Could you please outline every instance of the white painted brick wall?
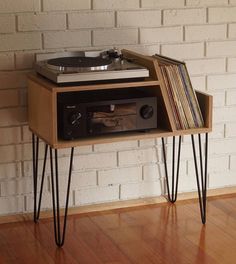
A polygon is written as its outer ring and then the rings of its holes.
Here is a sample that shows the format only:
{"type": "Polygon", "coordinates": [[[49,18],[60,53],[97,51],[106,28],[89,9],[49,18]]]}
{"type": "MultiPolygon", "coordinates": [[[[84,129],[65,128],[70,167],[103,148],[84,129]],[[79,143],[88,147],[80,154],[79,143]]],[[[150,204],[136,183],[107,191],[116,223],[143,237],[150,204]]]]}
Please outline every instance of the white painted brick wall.
{"type": "Polygon", "coordinates": [[[93,149],[93,146],[91,145],[87,145],[89,146],[80,146],[76,148],[75,147],[74,153],[77,154],[87,154],[92,153],[93,149]]]}
{"type": "Polygon", "coordinates": [[[20,70],[25,69],[32,69],[33,65],[35,61],[35,54],[31,52],[17,52],[19,53],[15,53],[15,63],[16,69],[20,70]]]}
{"type": "Polygon", "coordinates": [[[221,6],[226,5],[228,4],[228,0],[187,0],[187,6],[216,6],[220,5],[221,6]]]}
{"type": "Polygon", "coordinates": [[[97,174],[95,170],[93,171],[75,172],[73,172],[73,178],[72,176],[71,186],[73,186],[73,190],[77,190],[85,187],[96,186],[97,184],[97,174]]]}
{"type": "Polygon", "coordinates": [[[206,21],[206,10],[202,8],[201,9],[195,8],[197,9],[180,9],[164,10],[164,21],[164,25],[178,25],[197,24],[204,24],[206,21]]]}
{"type": "Polygon", "coordinates": [[[209,149],[209,155],[215,155],[228,154],[235,153],[235,150],[236,138],[228,138],[230,139],[214,141],[209,149]]]}
{"type": "Polygon", "coordinates": [[[226,63],[224,58],[218,58],[216,59],[207,59],[195,60],[187,61],[187,65],[188,69],[190,75],[210,74],[215,73],[222,73],[226,71],[226,63]]]}
{"type": "Polygon", "coordinates": [[[228,122],[232,121],[236,121],[236,114],[235,116],[236,107],[231,106],[229,107],[219,108],[215,108],[213,111],[213,122],[215,123],[228,122]]]}
{"type": "Polygon", "coordinates": [[[22,129],[22,141],[26,143],[27,142],[31,142],[32,138],[32,135],[30,131],[28,126],[23,126],[22,129]]]}
{"type": "Polygon", "coordinates": [[[20,159],[21,153],[21,146],[19,145],[7,145],[5,146],[0,146],[0,158],[1,162],[6,163],[17,161],[21,160],[20,159]]]}
{"type": "Polygon", "coordinates": [[[233,41],[224,41],[212,42],[208,42],[206,46],[206,55],[210,57],[221,56],[234,56],[236,51],[236,41],[232,40],[233,41]]]}
{"type": "MultiPolygon", "coordinates": [[[[228,171],[229,169],[229,156],[210,156],[208,162],[208,172],[210,173],[214,173],[228,171]]],[[[188,170],[192,172],[194,172],[195,168],[194,165],[194,161],[189,161],[188,164],[188,170]]]]}
{"type": "Polygon", "coordinates": [[[27,120],[26,109],[24,108],[7,108],[5,109],[0,109],[0,126],[9,126],[20,125],[24,124],[27,120]]]}
{"type": "Polygon", "coordinates": [[[121,187],[121,191],[120,198],[121,200],[134,199],[145,197],[159,196],[162,192],[161,185],[161,181],[159,180],[155,182],[148,182],[134,183],[122,184],[121,187]]]}
{"type": "MultiPolygon", "coordinates": [[[[189,175],[183,175],[181,174],[179,178],[179,183],[178,192],[188,192],[195,191],[196,189],[197,184],[196,182],[195,171],[194,171],[189,175]]],[[[170,182],[171,184],[171,181],[170,182]]]]}
{"type": "Polygon", "coordinates": [[[0,108],[6,107],[17,106],[18,104],[18,91],[14,89],[15,90],[11,89],[13,90],[0,90],[0,108]]]}
{"type": "Polygon", "coordinates": [[[225,127],[226,137],[236,137],[236,123],[234,122],[235,123],[231,122],[233,123],[226,123],[225,127]]]}
{"type": "Polygon", "coordinates": [[[225,24],[213,25],[207,24],[209,25],[197,25],[185,26],[185,40],[188,41],[193,41],[212,40],[217,40],[226,39],[227,27],[227,25],[225,24]]]}
{"type": "Polygon", "coordinates": [[[212,23],[232,22],[235,22],[236,20],[235,14],[236,10],[236,7],[215,7],[217,8],[211,7],[213,8],[209,8],[209,22],[212,23]]]}
{"type": "Polygon", "coordinates": [[[213,97],[214,96],[213,108],[214,107],[224,107],[226,100],[226,95],[225,91],[209,91],[209,95],[210,93],[213,97]]]}
{"type": "MultiPolygon", "coordinates": [[[[191,144],[182,144],[181,147],[181,158],[182,160],[192,158],[192,148],[191,144]]],[[[173,151],[172,141],[171,143],[167,145],[166,149],[166,153],[167,161],[172,162],[172,149],[173,151]]],[[[176,136],[175,147],[175,152],[177,156],[177,152],[179,139],[176,136]]]]}
{"type": "Polygon", "coordinates": [[[140,140],[139,141],[139,146],[141,147],[144,146],[142,147],[155,146],[156,144],[156,139],[142,139],[140,140]]]}
{"type": "Polygon", "coordinates": [[[170,0],[157,0],[159,1],[153,0],[142,0],[141,2],[141,6],[144,8],[179,8],[184,7],[184,0],[174,0],[176,1],[170,0]]]}
{"type": "Polygon", "coordinates": [[[157,160],[157,150],[154,148],[150,148],[146,149],[135,150],[125,151],[120,151],[118,154],[119,166],[127,166],[137,164],[147,163],[152,162],[156,162],[157,160]]]}
{"type": "Polygon", "coordinates": [[[80,1],[76,0],[66,0],[68,1],[60,0],[43,0],[43,10],[46,11],[65,11],[90,9],[91,5],[90,2],[92,1],[88,0],[84,0],[80,1]]]}
{"type": "MultiPolygon", "coordinates": [[[[31,143],[29,143],[21,145],[21,156],[23,160],[31,160],[30,150],[32,150],[32,146],[31,143]]],[[[39,154],[39,159],[42,159],[44,154],[43,151],[44,147],[43,147],[44,145],[41,141],[39,144],[40,149],[39,154]]]]}
{"type": "Polygon", "coordinates": [[[12,53],[7,53],[3,54],[0,54],[0,70],[13,70],[15,65],[14,64],[14,54],[12,53]]]}
{"type": "MultiPolygon", "coordinates": [[[[209,188],[216,188],[235,185],[236,156],[236,45],[235,0],[128,0],[67,0],[0,0],[0,215],[33,210],[31,135],[28,129],[26,104],[27,96],[27,73],[32,70],[36,53],[41,52],[68,50],[104,49],[115,46],[151,55],[158,53],[186,61],[191,75],[191,80],[194,88],[212,94],[214,98],[214,116],[213,131],[209,136],[209,188]]],[[[138,198],[163,194],[164,170],[161,143],[160,139],[123,141],[118,143],[85,146],[76,148],[73,166],[70,206],[138,198]]],[[[179,188],[180,192],[196,190],[196,183],[190,137],[184,137],[182,148],[179,188]]],[[[65,175],[68,171],[70,150],[59,150],[59,167],[61,196],[60,201],[64,206],[67,181],[65,175]]],[[[47,163],[44,194],[42,208],[51,208],[50,168],[47,163]]],[[[168,139],[166,147],[169,169],[171,166],[172,140],[168,139]]],[[[43,153],[41,150],[39,164],[41,169],[43,161],[43,153]]]]}
{"type": "Polygon", "coordinates": [[[0,197],[0,202],[1,214],[3,215],[17,213],[22,213],[24,210],[24,197],[22,196],[16,196],[10,197],[11,196],[7,197],[0,197]]]}
{"type": "Polygon", "coordinates": [[[226,105],[236,105],[236,89],[232,90],[227,91],[226,98],[226,105]]]}
{"type": "Polygon", "coordinates": [[[110,11],[105,11],[107,12],[102,11],[96,12],[86,11],[88,12],[80,12],[68,14],[68,24],[70,29],[92,28],[107,28],[114,27],[115,25],[115,16],[114,12],[110,11]]]}
{"type": "Polygon", "coordinates": [[[109,45],[115,46],[113,45],[130,44],[137,44],[138,42],[138,29],[133,29],[127,28],[129,29],[115,29],[99,30],[95,30],[93,35],[94,41],[94,43],[92,43],[96,46],[109,45]]]}
{"type": "Polygon", "coordinates": [[[157,10],[146,10],[144,11],[118,11],[117,14],[117,26],[120,27],[156,27],[161,25],[161,11],[157,10]]]}
{"type": "MultiPolygon", "coordinates": [[[[92,187],[96,187],[97,183],[97,174],[95,170],[91,170],[87,171],[81,171],[83,172],[74,171],[72,172],[73,176],[71,179],[71,186],[73,190],[88,189],[86,188],[92,187]]],[[[66,169],[63,173],[63,171],[60,171],[59,178],[60,178],[59,183],[59,187],[60,193],[62,190],[65,194],[68,186],[68,177],[64,175],[66,174],[66,169]]],[[[51,178],[49,175],[48,180],[49,184],[49,188],[48,188],[51,192],[51,178]]],[[[47,172],[48,176],[50,173],[50,167],[49,170],[47,172]]]]}
{"type": "Polygon", "coordinates": [[[27,50],[40,49],[42,45],[41,44],[41,35],[38,33],[33,32],[31,33],[21,33],[9,34],[1,35],[0,50],[1,51],[6,51],[23,50],[27,50]]]}
{"type": "Polygon", "coordinates": [[[229,38],[235,38],[236,34],[236,25],[234,24],[229,24],[229,34],[228,32],[229,38]]]}
{"type": "MultiPolygon", "coordinates": [[[[42,210],[47,210],[52,209],[52,196],[50,192],[43,192],[42,200],[41,205],[42,210]]],[[[32,212],[34,204],[33,195],[31,194],[32,195],[27,195],[26,200],[25,198],[24,205],[25,209],[24,211],[28,212],[32,212]]],[[[66,199],[65,200],[66,194],[65,192],[60,192],[61,194],[59,198],[59,203],[61,208],[65,207],[65,203],[66,199]]],[[[74,206],[73,195],[72,191],[70,194],[68,206],[70,207],[74,206]]]]}
{"type": "Polygon", "coordinates": [[[228,58],[228,63],[227,68],[228,72],[236,72],[236,58],[228,58]]]}
{"type": "Polygon", "coordinates": [[[26,72],[14,71],[3,71],[0,73],[0,77],[1,83],[0,89],[17,88],[21,87],[25,87],[27,83],[26,72]]]}
{"type": "Polygon", "coordinates": [[[0,13],[6,13],[25,12],[35,12],[40,11],[40,0],[22,0],[18,1],[12,0],[1,0],[0,3],[0,13]]]}
{"type": "Polygon", "coordinates": [[[15,24],[16,26],[15,20],[15,16],[13,15],[0,15],[0,33],[13,33],[15,30],[15,24]]]}
{"type": "Polygon", "coordinates": [[[106,10],[113,9],[117,10],[118,9],[134,9],[139,8],[139,0],[128,0],[130,1],[124,0],[108,0],[110,1],[104,0],[93,0],[93,8],[96,9],[102,9],[106,10]]]}
{"type": "Polygon", "coordinates": [[[128,141],[118,142],[106,144],[95,144],[94,147],[94,151],[97,152],[107,152],[118,151],[128,149],[133,149],[138,147],[138,143],[135,139],[135,141],[128,141]]]}
{"type": "Polygon", "coordinates": [[[183,39],[183,32],[182,27],[178,26],[176,27],[168,27],[148,28],[141,28],[140,31],[140,42],[144,44],[151,43],[156,43],[181,42],[183,39]]]}
{"type": "Polygon", "coordinates": [[[206,80],[205,76],[191,76],[191,81],[192,85],[195,90],[204,91],[206,90],[206,80]]]}
{"type": "MultiPolygon", "coordinates": [[[[47,192],[43,192],[43,198],[42,196],[41,206],[42,210],[47,210],[52,208],[52,200],[51,193],[47,192]]],[[[31,194],[32,195],[27,195],[27,196],[24,202],[25,211],[33,211],[34,205],[33,195],[31,194]]],[[[72,205],[72,202],[69,202],[70,206],[72,205]]],[[[61,202],[63,201],[59,201],[61,207],[61,202]]],[[[63,202],[64,204],[64,201],[63,202]]]]}
{"type": "Polygon", "coordinates": [[[223,139],[225,136],[225,124],[223,123],[219,124],[213,124],[213,132],[210,133],[209,136],[210,139],[223,139]]]}
{"type": "Polygon", "coordinates": [[[185,59],[202,58],[204,55],[204,43],[198,42],[200,43],[191,43],[171,44],[163,44],[162,47],[162,51],[163,55],[164,55],[178,59],[182,59],[181,60],[185,59]]]}
{"type": "Polygon", "coordinates": [[[21,164],[16,162],[13,163],[1,164],[0,169],[0,179],[4,179],[4,180],[17,178],[20,177],[21,173],[21,164]]]}
{"type": "Polygon", "coordinates": [[[140,166],[138,167],[132,167],[122,168],[107,170],[103,170],[98,172],[98,185],[104,186],[107,185],[111,185],[123,183],[136,182],[142,181],[142,167],[140,166]]]}
{"type": "Polygon", "coordinates": [[[41,14],[25,14],[19,15],[17,16],[18,22],[18,30],[21,31],[29,31],[56,30],[61,30],[66,29],[66,14],[56,13],[43,13],[41,14]]]}
{"type": "MultiPolygon", "coordinates": [[[[4,127],[0,128],[0,136],[1,134],[0,141],[0,145],[16,144],[21,142],[21,129],[22,128],[14,126],[16,127],[4,127]]],[[[1,92],[0,94],[1,96],[1,92]]]]}
{"type": "Polygon", "coordinates": [[[86,30],[82,30],[84,31],[72,31],[50,32],[44,33],[44,46],[46,49],[59,48],[68,48],[83,47],[87,47],[91,45],[91,32],[86,30]]]}
{"type": "Polygon", "coordinates": [[[223,176],[222,177],[222,172],[220,173],[210,173],[209,176],[209,188],[213,189],[214,188],[219,188],[231,186],[236,185],[236,183],[235,172],[227,172],[225,171],[223,176]]]}
{"type": "Polygon", "coordinates": [[[32,182],[32,177],[25,177],[17,180],[14,180],[1,182],[1,196],[10,196],[24,194],[28,194],[32,192],[33,185],[32,182]]]}
{"type": "Polygon", "coordinates": [[[159,163],[160,164],[154,164],[144,165],[143,168],[143,180],[145,181],[152,182],[156,181],[165,176],[164,165],[159,163]]]}
{"type": "Polygon", "coordinates": [[[76,170],[85,169],[90,169],[109,168],[116,167],[117,163],[117,155],[115,152],[111,152],[109,153],[101,153],[85,155],[81,155],[74,158],[74,167],[72,167],[76,170]]]}
{"type": "Polygon", "coordinates": [[[236,155],[231,155],[230,158],[230,168],[232,171],[236,171],[236,155]]]}
{"type": "Polygon", "coordinates": [[[220,74],[222,75],[209,75],[207,79],[207,85],[208,89],[223,89],[236,88],[236,74],[223,74],[225,75],[220,74]]]}
{"type": "Polygon", "coordinates": [[[92,203],[107,202],[114,201],[119,199],[119,185],[114,185],[116,186],[100,187],[86,189],[76,190],[75,193],[75,204],[78,205],[90,204],[92,203]]]}
{"type": "Polygon", "coordinates": [[[155,44],[151,45],[150,44],[146,45],[119,45],[120,48],[124,48],[132,50],[139,53],[151,56],[152,55],[156,53],[160,53],[160,46],[159,44],[155,44]]]}

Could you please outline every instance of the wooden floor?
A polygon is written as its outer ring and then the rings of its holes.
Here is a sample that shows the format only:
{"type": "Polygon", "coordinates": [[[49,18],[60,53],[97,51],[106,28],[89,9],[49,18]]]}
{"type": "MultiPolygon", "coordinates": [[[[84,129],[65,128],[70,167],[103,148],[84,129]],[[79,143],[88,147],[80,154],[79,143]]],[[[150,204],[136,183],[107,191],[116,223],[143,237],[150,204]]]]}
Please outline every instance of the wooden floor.
{"type": "Polygon", "coordinates": [[[180,264],[184,263],[195,264],[236,264],[236,195],[214,198],[208,199],[207,216],[207,222],[205,226],[201,225],[198,201],[185,201],[179,202],[175,205],[163,204],[97,213],[69,217],[67,233],[64,248],[56,248],[54,241],[52,220],[41,220],[39,224],[35,224],[31,221],[11,224],[0,224],[0,264],[38,264],[56,263],[60,264],[75,263],[86,263],[90,264],[103,263],[109,264],[128,263],[180,264]]]}

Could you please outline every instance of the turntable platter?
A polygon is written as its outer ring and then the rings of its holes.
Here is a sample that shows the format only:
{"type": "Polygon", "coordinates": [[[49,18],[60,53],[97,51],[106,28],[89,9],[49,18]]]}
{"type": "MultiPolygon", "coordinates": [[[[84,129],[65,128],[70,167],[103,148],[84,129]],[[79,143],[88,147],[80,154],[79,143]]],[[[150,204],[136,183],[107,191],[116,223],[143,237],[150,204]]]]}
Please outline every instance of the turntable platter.
{"type": "Polygon", "coordinates": [[[58,57],[60,58],[50,59],[47,62],[47,67],[50,69],[65,72],[80,72],[97,71],[106,70],[108,67],[112,62],[112,60],[98,57],[58,57]]]}

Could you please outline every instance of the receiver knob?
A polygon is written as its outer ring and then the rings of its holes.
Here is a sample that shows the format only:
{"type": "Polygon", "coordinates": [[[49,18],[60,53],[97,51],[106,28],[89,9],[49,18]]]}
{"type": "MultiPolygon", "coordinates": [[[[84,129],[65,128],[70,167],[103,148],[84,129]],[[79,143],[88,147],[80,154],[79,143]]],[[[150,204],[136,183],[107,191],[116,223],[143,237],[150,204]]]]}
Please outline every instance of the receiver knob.
{"type": "Polygon", "coordinates": [[[73,112],[69,117],[69,122],[72,126],[76,126],[79,125],[79,121],[81,117],[82,116],[80,112],[73,112]]]}
{"type": "Polygon", "coordinates": [[[140,110],[140,114],[143,119],[148,119],[152,117],[154,112],[153,107],[149,105],[146,105],[142,106],[140,110]]]}

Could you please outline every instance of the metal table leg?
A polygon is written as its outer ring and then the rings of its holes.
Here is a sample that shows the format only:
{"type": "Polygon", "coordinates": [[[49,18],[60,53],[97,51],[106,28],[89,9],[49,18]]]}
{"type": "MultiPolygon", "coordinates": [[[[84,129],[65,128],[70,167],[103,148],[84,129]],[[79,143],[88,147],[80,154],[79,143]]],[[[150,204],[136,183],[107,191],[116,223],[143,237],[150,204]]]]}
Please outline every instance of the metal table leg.
{"type": "Polygon", "coordinates": [[[167,166],[166,153],[165,149],[164,138],[162,138],[162,146],[164,162],[165,174],[167,190],[168,197],[168,201],[172,203],[174,203],[177,199],[178,186],[179,174],[180,155],[181,151],[181,136],[179,136],[178,151],[177,164],[176,173],[176,177],[175,174],[175,135],[173,138],[172,157],[172,173],[171,194],[170,192],[169,183],[169,179],[167,166]]]}
{"type": "Polygon", "coordinates": [[[39,138],[33,134],[32,135],[32,142],[33,162],[33,181],[34,201],[34,222],[36,222],[39,220],[40,214],[41,204],[43,188],[45,175],[45,171],[47,158],[48,146],[46,143],[45,145],[44,160],[43,165],[41,182],[40,186],[39,197],[38,202],[37,199],[38,179],[38,164],[39,144],[39,138]],[[36,137],[36,141],[35,139],[36,137]]]}
{"type": "Polygon", "coordinates": [[[73,157],[74,151],[74,147],[71,148],[70,162],[69,169],[68,179],[67,190],[66,199],[65,210],[63,228],[61,234],[60,217],[60,213],[59,194],[59,190],[58,169],[58,152],[56,148],[54,151],[54,166],[53,163],[53,152],[51,146],[50,149],[50,158],[51,174],[52,196],[53,209],[54,227],[55,242],[59,247],[63,246],[65,238],[66,227],[68,208],[69,198],[70,188],[72,169],[73,157]],[[55,177],[55,182],[54,184],[54,179],[55,177]],[[54,177],[54,172],[55,172],[55,176],[54,177]]]}
{"type": "Polygon", "coordinates": [[[197,159],[195,144],[194,135],[191,135],[193,153],[194,157],[194,161],[196,176],[198,192],[199,202],[201,215],[202,223],[205,224],[206,220],[206,209],[207,189],[207,175],[208,155],[208,133],[206,133],[205,136],[205,144],[204,155],[205,161],[203,165],[202,145],[201,138],[201,134],[198,134],[199,155],[200,168],[201,178],[199,176],[199,169],[197,159]]]}
{"type": "MultiPolygon", "coordinates": [[[[54,150],[55,154],[53,159],[53,151],[50,146],[50,158],[51,176],[52,192],[53,214],[55,243],[60,247],[63,246],[65,238],[66,227],[68,208],[70,188],[71,179],[72,171],[72,164],[73,162],[74,146],[71,150],[69,170],[66,198],[65,210],[63,228],[61,233],[60,218],[59,190],[58,169],[58,150],[56,149],[54,150]],[[55,177],[55,183],[53,182],[55,177]]],[[[32,143],[33,165],[33,181],[34,203],[34,222],[37,223],[39,219],[41,206],[42,196],[45,174],[47,158],[48,149],[49,145],[45,144],[44,158],[42,171],[42,175],[40,187],[39,192],[39,197],[37,197],[38,193],[38,170],[39,148],[39,138],[34,134],[32,134],[32,143]]]]}

